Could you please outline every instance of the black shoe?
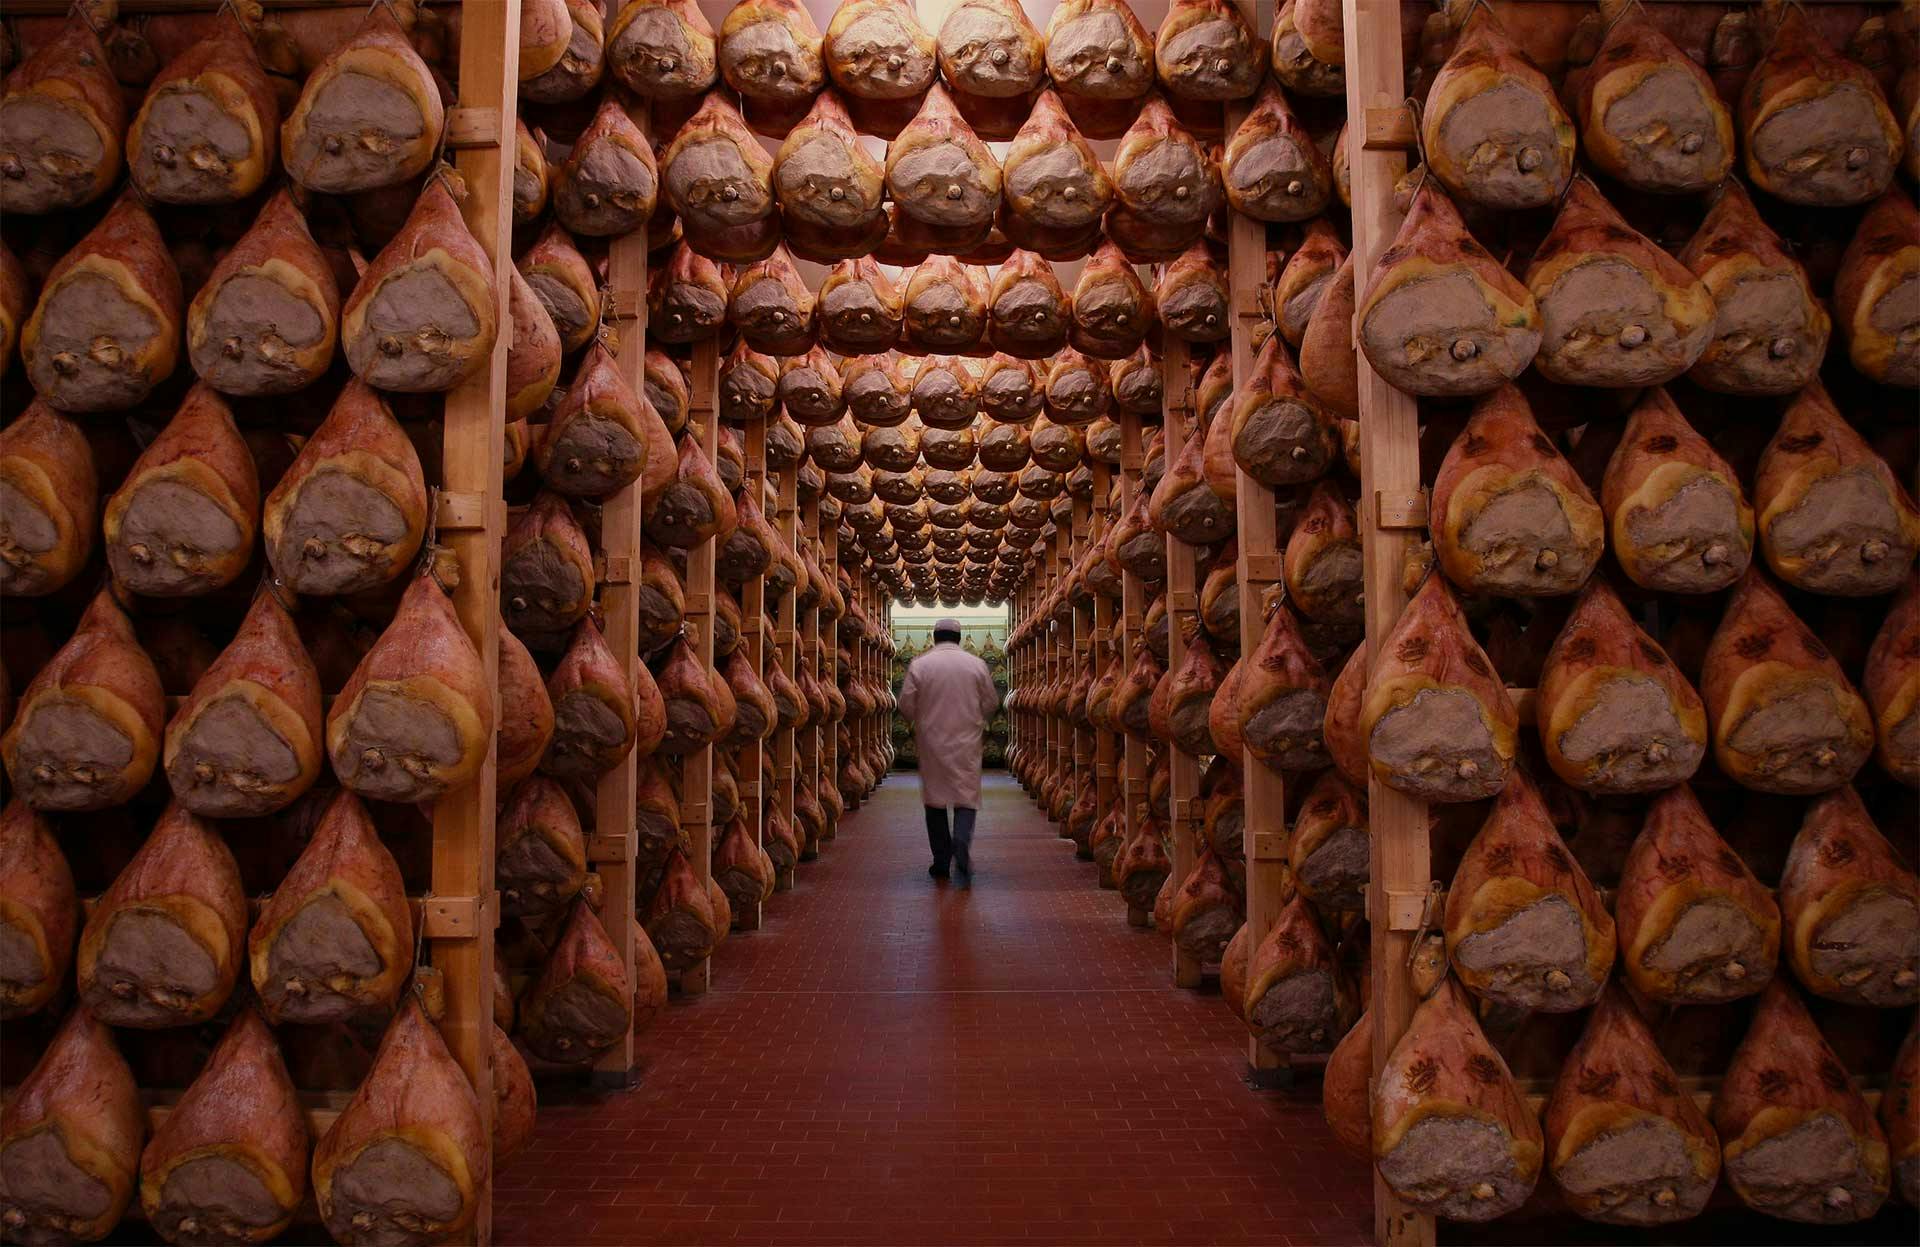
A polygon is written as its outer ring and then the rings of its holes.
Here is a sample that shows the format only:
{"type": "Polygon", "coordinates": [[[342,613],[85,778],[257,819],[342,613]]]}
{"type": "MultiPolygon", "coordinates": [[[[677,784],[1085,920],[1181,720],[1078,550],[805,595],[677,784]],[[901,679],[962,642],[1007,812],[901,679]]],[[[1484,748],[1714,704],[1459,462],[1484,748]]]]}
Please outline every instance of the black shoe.
{"type": "Polygon", "coordinates": [[[949,870],[940,864],[936,863],[929,866],[928,874],[936,880],[945,881],[949,878],[949,870]]]}

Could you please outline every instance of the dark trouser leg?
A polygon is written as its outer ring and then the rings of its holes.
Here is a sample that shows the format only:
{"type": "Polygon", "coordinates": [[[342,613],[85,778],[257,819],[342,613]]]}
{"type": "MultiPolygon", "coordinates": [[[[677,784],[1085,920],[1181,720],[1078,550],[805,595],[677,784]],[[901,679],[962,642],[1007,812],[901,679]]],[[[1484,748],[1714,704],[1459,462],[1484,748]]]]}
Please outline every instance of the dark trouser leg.
{"type": "Polygon", "coordinates": [[[954,809],[953,856],[955,865],[965,874],[971,875],[971,858],[970,853],[977,811],[973,808],[961,806],[954,809]]]}
{"type": "Polygon", "coordinates": [[[924,806],[925,818],[929,842],[933,858],[933,873],[937,876],[945,876],[948,872],[953,849],[948,823],[946,807],[924,806]]]}

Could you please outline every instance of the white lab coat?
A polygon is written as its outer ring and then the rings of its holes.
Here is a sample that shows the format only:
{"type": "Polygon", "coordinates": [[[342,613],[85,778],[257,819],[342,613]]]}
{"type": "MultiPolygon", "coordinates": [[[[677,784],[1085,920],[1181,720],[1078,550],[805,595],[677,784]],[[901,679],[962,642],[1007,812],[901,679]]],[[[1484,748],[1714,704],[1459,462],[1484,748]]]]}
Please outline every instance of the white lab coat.
{"type": "Polygon", "coordinates": [[[955,643],[941,643],[910,662],[898,700],[900,713],[914,726],[917,745],[923,805],[979,807],[984,730],[1000,702],[986,663],[955,643]]]}

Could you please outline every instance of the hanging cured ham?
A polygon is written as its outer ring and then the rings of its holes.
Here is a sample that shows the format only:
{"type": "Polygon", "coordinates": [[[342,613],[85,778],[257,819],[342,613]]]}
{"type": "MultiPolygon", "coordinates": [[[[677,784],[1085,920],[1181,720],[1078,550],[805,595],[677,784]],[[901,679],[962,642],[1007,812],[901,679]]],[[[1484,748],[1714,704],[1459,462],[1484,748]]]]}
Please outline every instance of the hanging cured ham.
{"type": "Polygon", "coordinates": [[[547,682],[548,695],[554,709],[555,729],[540,769],[561,778],[594,778],[615,767],[636,747],[650,753],[664,730],[664,707],[650,677],[643,679],[638,689],[629,683],[624,669],[590,617],[579,622],[569,646],[547,682]]]}
{"type": "Polygon", "coordinates": [[[1117,202],[1135,219],[1150,227],[1189,231],[1203,222],[1223,201],[1219,161],[1180,123],[1164,99],[1151,94],[1138,117],[1123,136],[1113,158],[1112,175],[1117,202]]]}
{"type": "Polygon", "coordinates": [[[1112,201],[1115,189],[1103,165],[1067,114],[1058,94],[1050,87],[1038,95],[1031,114],[1009,146],[1004,162],[1004,188],[1008,213],[1040,229],[1054,231],[1080,231],[1096,225],[1112,201]]]}
{"type": "Polygon", "coordinates": [[[718,52],[714,31],[694,0],[625,0],[606,31],[606,60],[613,74],[638,95],[657,100],[683,100],[706,93],[719,80],[718,52]]]}
{"type": "Polygon", "coordinates": [[[306,1194],[310,1140],[305,1114],[272,1033],[251,1008],[238,1012],[195,1080],[155,1130],[140,1160],[140,1200],[147,1221],[169,1242],[267,1243],[286,1231],[306,1194]]]}
{"type": "Polygon", "coordinates": [[[16,798],[0,812],[0,947],[6,954],[0,961],[0,1021],[24,1017],[45,1007],[63,987],[74,955],[80,909],[72,873],[46,818],[16,798]]]}
{"type": "Polygon", "coordinates": [[[1282,0],[1274,19],[1270,49],[1274,76],[1289,90],[1309,97],[1341,97],[1345,94],[1343,37],[1330,38],[1324,22],[1308,24],[1315,30],[1315,38],[1310,45],[1304,36],[1299,23],[1300,7],[1298,0],[1282,0]]]}
{"type": "Polygon", "coordinates": [[[42,283],[38,301],[20,332],[20,350],[28,377],[37,396],[62,411],[87,413],[117,411],[135,406],[172,374],[179,358],[182,329],[182,289],[178,270],[153,217],[131,192],[123,193],[98,224],[54,265],[42,283]]]}
{"type": "Polygon", "coordinates": [[[1843,787],[1812,801],[1789,852],[1780,885],[1779,903],[1786,934],[1786,953],[1797,979],[1809,992],[1846,1003],[1884,1008],[1909,1007],[1920,999],[1920,881],[1902,864],[1852,788],[1843,787]]]}
{"type": "Polygon", "coordinates": [[[93,452],[79,425],[38,398],[0,431],[0,593],[8,597],[37,597],[59,591],[79,573],[91,555],[97,528],[97,481],[93,452]]]}
{"type": "Polygon", "coordinates": [[[1807,795],[1828,791],[1850,781],[1874,747],[1873,725],[1868,708],[1825,645],[1796,617],[1778,592],[1757,569],[1750,571],[1734,593],[1705,654],[1700,687],[1713,731],[1714,758],[1722,771],[1741,785],[1766,792],[1807,795]]]}
{"type": "Polygon", "coordinates": [[[1625,992],[1615,986],[1604,993],[1558,1076],[1544,1114],[1549,1168],[1560,1190],[1578,1215],[1607,1224],[1634,1226],[1663,1225],[1693,1217],[1703,1209],[1716,1184],[1721,1162],[1718,1137],[1659,1049],[1653,1033],[1625,992]]]}
{"type": "Polygon", "coordinates": [[[1920,287],[1920,211],[1903,192],[1895,190],[1877,200],[1860,223],[1842,258],[1834,283],[1832,301],[1834,317],[1848,346],[1850,360],[1859,372],[1879,382],[1909,389],[1920,388],[1920,310],[1916,310],[1915,290],[1920,287]]]}
{"type": "MultiPolygon", "coordinates": [[[[1478,800],[1499,793],[1512,769],[1518,716],[1502,681],[1470,633],[1459,606],[1442,577],[1429,574],[1379,648],[1371,675],[1355,677],[1365,682],[1358,709],[1359,736],[1365,743],[1372,774],[1393,788],[1430,801],[1451,802],[1478,800]]],[[[1338,719],[1341,702],[1336,691],[1331,703],[1338,719]]]]}
{"type": "Polygon", "coordinates": [[[1597,565],[1604,543],[1603,515],[1579,477],[1537,425],[1520,391],[1508,384],[1480,401],[1441,465],[1432,487],[1434,550],[1447,576],[1467,591],[1508,596],[1541,596],[1575,592],[1597,565]]]}
{"type": "Polygon", "coordinates": [[[1715,315],[1711,341],[1687,375],[1704,388],[1740,395],[1788,395],[1815,378],[1826,353],[1831,321],[1825,308],[1815,297],[1805,270],[1762,219],[1737,180],[1725,182],[1711,211],[1677,258],[1702,281],[1714,303],[1715,315]]]}
{"type": "Polygon", "coordinates": [[[1238,902],[1229,888],[1225,869],[1219,858],[1209,850],[1202,850],[1188,878],[1181,882],[1169,901],[1169,922],[1163,929],[1171,929],[1174,940],[1180,949],[1204,963],[1218,961],[1232,935],[1245,921],[1238,902]]]}
{"type": "Polygon", "coordinates": [[[1843,206],[1868,202],[1886,191],[1902,150],[1901,133],[1879,85],[1868,70],[1834,50],[1799,8],[1784,5],[1761,16],[1774,27],[1762,55],[1748,75],[1738,103],[1747,177],[1755,186],[1789,203],[1819,206],[1843,206]]]}
{"type": "Polygon", "coordinates": [[[620,955],[589,903],[575,899],[558,942],[549,954],[538,978],[528,989],[521,1003],[517,1033],[535,1055],[547,1060],[576,1064],[589,1061],[627,1035],[633,1023],[633,993],[620,955]]]}
{"type": "Polygon", "coordinates": [[[566,161],[553,173],[552,208],[558,220],[575,235],[602,237],[623,235],[644,228],[655,209],[660,180],[652,146],[618,98],[609,94],[574,145],[566,161]]]}
{"type": "Polygon", "coordinates": [[[580,893],[587,883],[586,845],[580,821],[565,788],[547,776],[531,776],[516,784],[503,801],[497,821],[496,879],[501,891],[503,912],[514,915],[549,915],[580,893]]]}
{"type": "Polygon", "coordinates": [[[125,94],[113,74],[109,57],[86,17],[77,14],[7,75],[0,103],[0,212],[26,214],[52,213],[77,208],[104,195],[116,182],[122,166],[122,140],[127,123],[125,94]]]}
{"type": "Polygon", "coordinates": [[[169,422],[133,465],[120,489],[106,500],[102,522],[108,564],[117,585],[133,593],[159,597],[199,596],[222,587],[239,575],[251,560],[261,505],[254,461],[222,397],[204,385],[195,385],[169,422]]]}
{"type": "Polygon", "coordinates": [[[938,254],[915,268],[908,277],[903,291],[903,322],[906,342],[919,349],[944,353],[962,353],[976,347],[987,325],[987,291],[985,270],[938,254]]]}
{"type": "Polygon", "coordinates": [[[134,1198],[147,1122],[132,1072],[116,1047],[111,1030],[82,1007],[74,1007],[0,1114],[0,1216],[11,1237],[23,1242],[90,1242],[102,1240],[118,1223],[134,1198]]]}
{"type": "Polygon", "coordinates": [[[301,854],[259,914],[247,939],[251,979],[261,1009],[270,1023],[315,1024],[342,1021],[367,1011],[393,1007],[413,967],[415,948],[414,920],[398,864],[381,840],[363,805],[351,792],[339,791],[332,797],[301,854]]]}
{"type": "Polygon", "coordinates": [[[450,1238],[472,1224],[489,1171],[489,1139],[473,1087],[415,996],[408,997],[385,1032],[368,1075],[315,1148],[310,1174],[321,1219],[336,1241],[418,1243],[450,1238]]]}
{"type": "Polygon", "coordinates": [[[147,1029],[192,1025],[215,1016],[231,992],[244,962],[247,910],[236,860],[227,845],[209,825],[179,805],[170,805],[142,845],[93,908],[80,938],[75,964],[78,998],[94,1016],[112,1026],[147,1029]]]}
{"type": "Polygon", "coordinates": [[[963,0],[949,11],[935,38],[939,74],[954,92],[993,100],[1018,99],[1040,85],[1045,71],[1045,44],[1017,0],[963,0]]]}
{"type": "Polygon", "coordinates": [[[1063,92],[1093,100],[1136,100],[1151,89],[1154,71],[1153,45],[1129,6],[1119,0],[1067,0],[1053,10],[1046,33],[1046,67],[1053,84],[1063,92]]]}
{"type": "Polygon", "coordinates": [[[712,463],[692,435],[680,438],[676,474],[671,484],[657,491],[647,491],[647,510],[642,524],[649,537],[662,545],[689,550],[706,540],[718,538],[723,541],[737,527],[737,515],[730,494],[726,491],[712,463]]]}
{"type": "Polygon", "coordinates": [[[1403,391],[1422,396],[1455,397],[1484,393],[1519,375],[1533,360],[1541,345],[1543,324],[1535,296],[1470,235],[1455,205],[1432,180],[1422,180],[1392,245],[1382,255],[1360,300],[1355,323],[1358,344],[1381,377],[1403,391]]]}
{"type": "Polygon", "coordinates": [[[927,90],[937,75],[934,39],[921,27],[912,7],[903,0],[844,0],[836,10],[822,41],[822,52],[828,74],[835,84],[852,96],[875,101],[913,100],[927,90]]]}
{"type": "Polygon", "coordinates": [[[1548,236],[1537,248],[1524,278],[1539,307],[1543,333],[1536,364],[1543,377],[1562,384],[1614,388],[1663,384],[1691,368],[1707,348],[1713,336],[1717,312],[1712,294],[1686,267],[1630,227],[1587,177],[1577,175],[1548,236]]]}
{"type": "Polygon", "coordinates": [[[1482,828],[1463,857],[1447,893],[1445,925],[1448,956],[1463,985],[1481,997],[1514,1007],[1566,1012],[1591,1004],[1606,982],[1615,954],[1615,924],[1581,867],[1566,850],[1532,782],[1521,773],[1509,779],[1482,828]]]}
{"type": "Polygon", "coordinates": [[[1758,992],[1771,978],[1777,962],[1781,932],[1780,914],[1774,899],[1715,830],[1691,790],[1682,784],[1655,797],[1622,868],[1615,907],[1625,976],[1637,992],[1652,1000],[1672,1004],[1716,1004],[1758,992]]]}
{"type": "Polygon", "coordinates": [[[888,192],[902,213],[943,234],[955,236],[987,227],[999,207],[1002,185],[1002,167],[960,115],[945,89],[936,82],[929,90],[918,113],[888,146],[885,175],[888,192]]]}
{"type": "Polygon", "coordinates": [[[1289,222],[1308,220],[1323,212],[1334,191],[1332,167],[1295,115],[1278,83],[1269,81],[1263,89],[1256,104],[1230,136],[1222,160],[1221,172],[1226,199],[1236,211],[1262,221],[1289,222]]]}
{"type": "Polygon", "coordinates": [[[787,223],[801,222],[825,230],[859,230],[869,227],[884,211],[884,168],[860,142],[842,101],[831,88],[817,95],[806,117],[786,135],[773,161],[772,186],[787,223]]]}
{"type": "Polygon", "coordinates": [[[821,34],[807,9],[796,0],[748,0],[731,8],[718,34],[718,66],[728,85],[748,99],[787,109],[795,109],[815,97],[826,83],[821,34]]]}
{"type": "Polygon", "coordinates": [[[1259,947],[1251,953],[1244,996],[1246,1020],[1254,1038],[1275,1053],[1309,1053],[1329,1051],[1348,1028],[1358,1008],[1356,994],[1312,906],[1297,892],[1287,899],[1259,947]]]}
{"type": "Polygon", "coordinates": [[[342,347],[354,374],[379,389],[404,392],[437,392],[452,389],[484,367],[491,357],[499,316],[492,261],[467,228],[448,186],[451,173],[429,178],[403,228],[371,262],[343,308],[341,324],[342,347]]]}
{"type": "Polygon", "coordinates": [[[1542,207],[1557,201],[1574,169],[1575,129],[1547,79],[1508,34],[1491,8],[1469,8],[1450,58],[1434,78],[1423,111],[1423,149],[1428,167],[1454,197],[1483,207],[1509,211],[1542,207]]]}
{"type": "Polygon", "coordinates": [[[1248,26],[1238,10],[1226,0],[1179,0],[1171,5],[1155,36],[1154,62],[1159,83],[1172,97],[1194,101],[1240,100],[1254,93],[1266,68],[1267,47],[1248,26]]]}
{"type": "Polygon", "coordinates": [[[662,880],[647,913],[645,925],[646,931],[668,973],[677,973],[697,965],[708,957],[722,934],[709,893],[702,885],[682,850],[676,846],[668,855],[662,880]]]}
{"type": "Polygon", "coordinates": [[[33,809],[59,812],[92,811],[124,803],[145,787],[158,761],[166,702],[157,669],[138,643],[131,625],[108,591],[101,591],[78,621],[73,637],[51,657],[19,696],[8,731],[0,739],[0,751],[13,791],[33,809]]]}
{"type": "MultiPolygon", "coordinates": [[[[586,345],[594,335],[601,317],[600,296],[594,275],[567,232],[554,221],[519,258],[515,265],[547,312],[561,338],[563,350],[570,353],[586,345]]],[[[688,312],[680,305],[664,308],[659,305],[661,290],[678,291],[668,275],[684,268],[691,255],[682,244],[667,265],[656,274],[649,295],[649,331],[669,342],[686,340],[674,335],[688,320],[688,312]]],[[[724,296],[722,292],[716,315],[724,315],[724,296]]]]}
{"type": "Polygon", "coordinates": [[[330,194],[347,194],[400,184],[426,170],[439,148],[446,117],[440,93],[427,64],[416,54],[389,5],[371,7],[357,32],[311,71],[281,133],[281,150],[289,175],[303,187],[330,194]]]}
{"type": "Polygon", "coordinates": [[[513,519],[503,542],[500,564],[503,615],[513,631],[536,637],[561,632],[579,621],[591,606],[595,583],[591,548],[567,501],[556,494],[544,491],[513,519]]]}
{"type": "Polygon", "coordinates": [[[1619,6],[1588,66],[1569,77],[1568,94],[1579,122],[1581,151],[1600,171],[1630,187],[1659,194],[1699,194],[1722,184],[1730,170],[1736,152],[1732,116],[1716,92],[1712,78],[1636,6],[1619,6]]]}
{"type": "Polygon", "coordinates": [[[1486,1221],[1517,1209],[1531,1194],[1542,1167],[1544,1142],[1538,1117],[1521,1096],[1505,1061],[1487,1040],[1473,1014],[1466,992],[1449,979],[1415,1009],[1410,1025],[1387,1056],[1377,1076],[1371,1123],[1372,1150],[1380,1178],[1403,1200],[1420,1211],[1456,1220],[1486,1221]]]}
{"type": "Polygon", "coordinates": [[[394,802],[418,802],[459,788],[474,779],[487,755],[495,729],[491,680],[446,594],[431,575],[419,575],[408,585],[394,618],[333,701],[326,727],[329,760],[341,784],[366,798],[394,802]]]}
{"type": "Polygon", "coordinates": [[[223,256],[186,310],[187,351],[195,372],[207,384],[225,393],[253,396],[290,393],[313,383],[326,372],[333,358],[341,307],[335,276],[289,191],[276,192],[241,239],[223,256]]]}
{"type": "Polygon", "coordinates": [[[534,464],[549,487],[568,496],[602,498],[639,479],[655,446],[664,444],[664,437],[650,437],[644,422],[659,423],[658,417],[642,409],[641,399],[633,392],[604,343],[596,343],[583,358],[564,397],[554,407],[533,451],[534,464]]]}
{"type": "MultiPolygon", "coordinates": [[[[723,91],[712,91],[678,131],[660,159],[662,189],[670,205],[687,225],[713,232],[753,225],[770,217],[776,209],[772,184],[773,163],[723,91]]],[[[745,4],[734,7],[726,22],[730,28],[740,16],[761,6],[745,4]]],[[[777,22],[759,23],[768,30],[777,29],[777,22]]]]}
{"type": "Polygon", "coordinates": [[[268,560],[286,587],[299,594],[328,595],[355,592],[392,581],[412,560],[425,534],[427,495],[417,453],[381,398],[370,386],[357,380],[347,383],[321,427],[310,437],[264,502],[262,528],[268,560]]]}
{"type": "Polygon", "coordinates": [[[1883,594],[1899,586],[1920,550],[1920,513],[1907,489],[1887,464],[1840,413],[1817,381],[1799,394],[1787,408],[1760,459],[1753,483],[1760,547],[1772,572],[1788,585],[1822,594],[1859,598],[1883,594]]]}
{"type": "Polygon", "coordinates": [[[1610,546],[1623,572],[1639,586],[1663,592],[1687,594],[1709,593],[1730,586],[1744,574],[1753,553],[1754,519],[1736,472],[1688,422],[1664,389],[1650,390],[1636,406],[1607,465],[1601,491],[1602,508],[1608,518],[1610,546]]]}
{"type": "Polygon", "coordinates": [[[172,204],[217,205],[241,201],[259,189],[276,163],[280,116],[274,89],[238,16],[229,11],[218,18],[212,31],[166,65],[152,81],[126,135],[129,176],[149,200],[172,204]]]}
{"type": "Polygon", "coordinates": [[[1734,1192],[1750,1207],[1783,1220],[1813,1224],[1848,1224],[1871,1217],[1884,1201],[1889,1187],[1887,1140],[1850,1077],[1785,978],[1776,978],[1764,993],[1712,1104],[1713,1123],[1721,1141],[1725,1175],[1734,1192]]]}
{"type": "Polygon", "coordinates": [[[213,818],[254,817],[282,810],[314,784],[320,774],[322,739],[320,679],[290,615],[270,589],[259,592],[233,640],[206,671],[166,727],[164,759],[166,774],[176,800],[194,813],[213,818]]]}
{"type": "Polygon", "coordinates": [[[1619,795],[1666,790],[1691,777],[1704,758],[1707,742],[1706,713],[1699,696],[1656,642],[1638,628],[1613,589],[1600,577],[1589,583],[1548,653],[1539,681],[1535,716],[1548,762],[1561,779],[1584,791],[1619,795]]]}

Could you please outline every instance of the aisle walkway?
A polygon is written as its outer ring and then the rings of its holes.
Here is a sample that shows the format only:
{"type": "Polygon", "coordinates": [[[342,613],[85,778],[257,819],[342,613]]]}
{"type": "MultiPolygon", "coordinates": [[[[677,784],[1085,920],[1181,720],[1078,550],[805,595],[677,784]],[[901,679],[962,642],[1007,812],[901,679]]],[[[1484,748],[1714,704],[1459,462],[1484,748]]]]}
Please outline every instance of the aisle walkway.
{"type": "Polygon", "coordinates": [[[1347,1244],[1370,1238],[1367,1167],[1334,1151],[1319,1111],[1317,1082],[1291,1093],[1252,1093],[1243,1084],[1244,1032],[1218,997],[1168,987],[1166,941],[1126,926],[1122,907],[1005,776],[989,777],[977,846],[978,886],[966,893],[930,881],[915,777],[893,775],[789,893],[775,895],[764,931],[730,937],[716,957],[711,995],[671,1007],[644,1037],[640,1090],[593,1105],[542,1106],[538,1137],[495,1188],[496,1240],[503,1244],[1178,1244],[1347,1244]]]}

